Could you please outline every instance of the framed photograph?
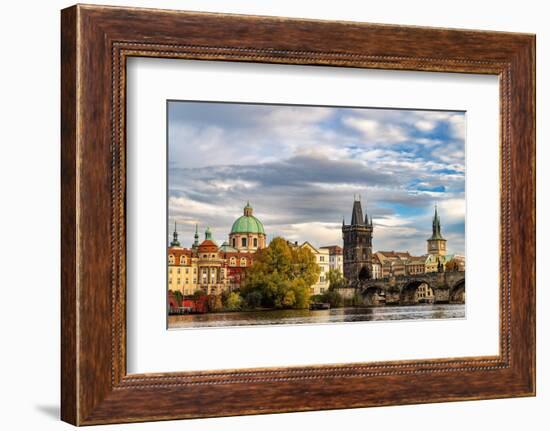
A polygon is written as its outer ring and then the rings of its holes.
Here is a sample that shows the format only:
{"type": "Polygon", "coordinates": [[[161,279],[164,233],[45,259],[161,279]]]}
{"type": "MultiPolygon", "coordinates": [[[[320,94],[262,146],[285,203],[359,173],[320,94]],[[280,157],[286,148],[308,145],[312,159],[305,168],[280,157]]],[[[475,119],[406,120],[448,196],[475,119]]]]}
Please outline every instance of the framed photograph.
{"type": "Polygon", "coordinates": [[[61,419],[76,425],[99,424],[527,396],[535,395],[535,36],[521,34],[79,5],[62,10],[62,398],[61,419]]]}

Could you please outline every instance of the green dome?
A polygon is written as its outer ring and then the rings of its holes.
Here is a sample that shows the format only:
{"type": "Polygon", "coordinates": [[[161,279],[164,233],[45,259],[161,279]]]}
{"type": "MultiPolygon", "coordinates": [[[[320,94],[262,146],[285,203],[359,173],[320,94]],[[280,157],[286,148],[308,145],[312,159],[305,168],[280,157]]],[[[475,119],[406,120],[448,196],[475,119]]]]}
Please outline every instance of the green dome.
{"type": "Polygon", "coordinates": [[[243,215],[236,220],[233,224],[231,230],[231,234],[236,233],[250,233],[265,234],[264,228],[262,223],[255,217],[251,215],[247,216],[243,215]]]}

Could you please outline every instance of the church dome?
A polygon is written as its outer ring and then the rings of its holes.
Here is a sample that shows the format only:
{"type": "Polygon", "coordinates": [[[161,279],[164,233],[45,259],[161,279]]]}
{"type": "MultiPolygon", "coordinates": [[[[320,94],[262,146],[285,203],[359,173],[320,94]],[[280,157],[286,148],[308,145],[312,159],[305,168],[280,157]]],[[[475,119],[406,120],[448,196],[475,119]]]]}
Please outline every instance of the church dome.
{"type": "Polygon", "coordinates": [[[238,218],[233,224],[231,230],[231,234],[240,233],[246,233],[265,234],[263,225],[260,220],[252,215],[252,208],[248,202],[244,209],[244,215],[238,218]]]}

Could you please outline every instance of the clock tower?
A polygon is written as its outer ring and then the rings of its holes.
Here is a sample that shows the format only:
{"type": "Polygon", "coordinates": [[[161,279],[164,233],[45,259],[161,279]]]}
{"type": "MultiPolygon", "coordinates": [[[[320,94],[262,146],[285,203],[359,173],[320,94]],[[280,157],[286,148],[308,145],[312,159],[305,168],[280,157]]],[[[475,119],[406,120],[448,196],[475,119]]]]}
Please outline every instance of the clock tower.
{"type": "Polygon", "coordinates": [[[432,225],[432,235],[427,241],[428,250],[427,251],[429,255],[446,256],[446,239],[443,238],[441,234],[441,228],[440,221],[437,210],[437,206],[436,204],[432,225]]]}

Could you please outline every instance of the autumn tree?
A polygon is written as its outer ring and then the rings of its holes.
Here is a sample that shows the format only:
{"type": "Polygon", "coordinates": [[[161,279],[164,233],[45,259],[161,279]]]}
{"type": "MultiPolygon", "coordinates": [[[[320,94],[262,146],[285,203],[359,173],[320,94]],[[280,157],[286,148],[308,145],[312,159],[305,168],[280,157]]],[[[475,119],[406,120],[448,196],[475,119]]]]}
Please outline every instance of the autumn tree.
{"type": "Polygon", "coordinates": [[[241,289],[241,294],[245,299],[249,307],[256,308],[258,303],[265,307],[272,308],[307,308],[309,304],[309,289],[317,281],[321,268],[316,264],[315,257],[311,251],[305,248],[291,247],[284,238],[277,237],[270,242],[269,246],[258,251],[253,264],[247,271],[245,282],[241,289]]]}
{"type": "Polygon", "coordinates": [[[454,271],[458,271],[461,269],[461,265],[460,264],[457,260],[453,258],[454,259],[449,260],[445,265],[445,270],[449,272],[454,271]]]}

